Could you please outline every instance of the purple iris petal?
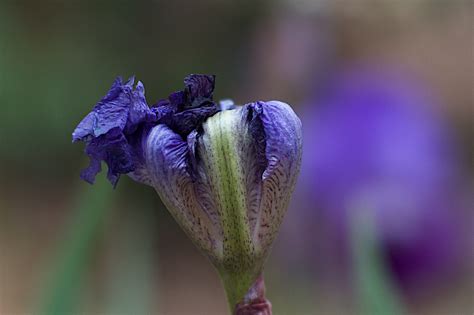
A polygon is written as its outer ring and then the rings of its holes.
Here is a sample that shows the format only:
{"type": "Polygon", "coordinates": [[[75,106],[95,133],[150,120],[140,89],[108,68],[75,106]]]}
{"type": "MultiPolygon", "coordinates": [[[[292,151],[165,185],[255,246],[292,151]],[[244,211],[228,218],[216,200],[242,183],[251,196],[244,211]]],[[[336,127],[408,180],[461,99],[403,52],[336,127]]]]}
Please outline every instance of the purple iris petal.
{"type": "Polygon", "coordinates": [[[164,124],[160,124],[152,129],[147,140],[145,156],[148,170],[151,175],[153,184],[163,202],[187,234],[191,236],[194,242],[214,260],[220,259],[217,240],[220,234],[219,230],[220,226],[214,221],[217,216],[217,207],[208,208],[204,207],[202,202],[209,199],[210,189],[203,185],[195,185],[195,181],[189,171],[189,155],[188,142],[164,124]]]}
{"type": "Polygon", "coordinates": [[[180,112],[176,113],[173,118],[168,124],[169,127],[179,134],[185,136],[202,124],[207,118],[213,115],[218,112],[218,108],[214,106],[210,107],[203,107],[193,108],[180,112]]]}
{"type": "Polygon", "coordinates": [[[160,118],[160,122],[166,124],[174,131],[179,134],[184,138],[193,130],[202,124],[204,120],[218,112],[220,108],[213,100],[213,95],[215,75],[189,75],[184,80],[185,90],[171,93],[167,100],[160,100],[157,104],[153,106],[152,110],[158,114],[160,118]]]}
{"type": "Polygon", "coordinates": [[[102,100],[97,103],[93,109],[79,124],[73,132],[73,141],[85,140],[105,134],[110,130],[117,127],[122,131],[125,127],[127,121],[131,103],[131,91],[133,83],[133,78],[129,79],[124,85],[120,76],[114,82],[108,93],[102,100]]]}
{"type": "Polygon", "coordinates": [[[132,93],[132,100],[126,126],[125,127],[125,133],[130,134],[136,131],[139,125],[144,122],[148,122],[152,123],[157,121],[157,117],[158,118],[154,112],[150,110],[145,98],[145,91],[142,82],[138,82],[135,89],[132,93]]]}
{"type": "MultiPolygon", "coordinates": [[[[271,101],[267,102],[258,102],[252,105],[260,120],[265,134],[266,145],[265,152],[268,166],[263,176],[264,179],[270,176],[283,161],[289,163],[288,167],[293,168],[299,165],[298,161],[293,160],[301,149],[302,144],[301,123],[299,119],[294,113],[292,109],[287,104],[277,101],[271,101]]],[[[254,132],[254,135],[257,139],[262,136],[254,132]]],[[[259,142],[263,141],[260,138],[259,142]]]]}
{"type": "Polygon", "coordinates": [[[215,85],[215,75],[191,75],[186,77],[184,81],[186,86],[185,93],[186,97],[188,101],[187,107],[200,107],[212,103],[212,96],[215,85]]]}
{"type": "Polygon", "coordinates": [[[262,244],[262,248],[266,248],[272,243],[284,216],[301,165],[302,142],[301,123],[299,119],[287,104],[277,101],[259,102],[246,105],[251,112],[247,118],[250,122],[248,127],[253,137],[252,154],[243,151],[242,155],[250,157],[253,161],[250,168],[249,175],[253,173],[259,174],[260,178],[256,179],[257,183],[262,181],[262,187],[257,189],[255,183],[248,185],[249,191],[247,195],[251,196],[257,193],[255,202],[250,206],[248,215],[251,222],[255,218],[255,226],[251,225],[254,237],[262,244]],[[252,211],[255,204],[257,207],[256,211],[252,211]]]}
{"type": "Polygon", "coordinates": [[[212,100],[215,76],[209,75],[190,75],[184,79],[186,89],[171,94],[168,99],[160,101],[150,109],[145,98],[145,88],[139,81],[134,89],[134,76],[124,83],[121,78],[117,78],[108,93],[95,105],[93,109],[79,124],[73,133],[73,141],[86,141],[86,151],[91,161],[89,167],[83,171],[82,178],[92,184],[96,175],[101,169],[101,161],[105,161],[109,168],[108,177],[112,184],[116,185],[120,175],[129,173],[132,178],[140,182],[150,184],[150,177],[144,164],[143,145],[149,130],[158,123],[163,123],[184,138],[192,131],[202,124],[205,119],[219,111],[219,107],[212,100]]]}
{"type": "Polygon", "coordinates": [[[133,90],[134,80],[133,76],[127,82],[123,83],[121,78],[117,78],[107,94],[79,124],[73,133],[73,141],[86,141],[86,153],[91,161],[89,167],[83,171],[81,177],[89,183],[94,183],[95,175],[101,170],[100,163],[104,160],[108,166],[108,179],[115,186],[121,174],[125,174],[134,171],[138,166],[139,156],[130,143],[141,141],[133,138],[142,136],[142,131],[137,129],[145,123],[154,123],[157,119],[156,114],[149,109],[145,99],[143,83],[139,82],[133,90]]]}
{"type": "Polygon", "coordinates": [[[109,167],[107,177],[114,187],[119,179],[119,174],[125,174],[134,170],[132,155],[132,151],[124,135],[120,129],[117,126],[105,134],[92,139],[88,144],[86,148],[86,153],[89,155],[91,162],[90,166],[81,173],[81,178],[93,184],[96,174],[101,170],[100,165],[100,161],[105,161],[109,167]]]}

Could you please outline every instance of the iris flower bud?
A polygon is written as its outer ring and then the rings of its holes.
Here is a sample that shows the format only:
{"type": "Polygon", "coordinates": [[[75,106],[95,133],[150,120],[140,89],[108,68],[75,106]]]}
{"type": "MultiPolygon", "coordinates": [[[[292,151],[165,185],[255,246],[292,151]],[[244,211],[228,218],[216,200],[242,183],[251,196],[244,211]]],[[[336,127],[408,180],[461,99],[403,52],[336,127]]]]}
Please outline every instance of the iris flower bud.
{"type": "Polygon", "coordinates": [[[139,82],[134,90],[132,79],[123,84],[119,78],[105,98],[101,100],[79,125],[73,133],[73,141],[86,141],[86,151],[92,162],[82,174],[83,179],[92,183],[102,160],[108,164],[110,181],[115,185],[121,173],[126,174],[137,181],[154,187],[165,205],[181,227],[195,244],[211,260],[223,279],[231,306],[238,304],[262,272],[264,262],[282,221],[300,169],[302,149],[301,121],[287,104],[277,101],[249,103],[243,106],[235,106],[228,101],[217,104],[213,101],[214,76],[200,75],[190,75],[185,80],[185,89],[171,94],[168,99],[162,100],[152,107],[146,105],[143,85],[139,82]]]}

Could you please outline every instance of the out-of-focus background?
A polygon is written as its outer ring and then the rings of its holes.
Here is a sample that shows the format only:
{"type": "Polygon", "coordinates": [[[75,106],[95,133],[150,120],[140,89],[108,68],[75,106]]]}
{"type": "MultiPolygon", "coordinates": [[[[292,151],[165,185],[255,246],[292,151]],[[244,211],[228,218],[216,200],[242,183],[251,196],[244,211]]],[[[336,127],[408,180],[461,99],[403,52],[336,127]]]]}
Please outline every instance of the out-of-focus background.
{"type": "Polygon", "coordinates": [[[123,176],[114,192],[101,175],[94,187],[79,180],[79,171],[88,164],[81,144],[71,144],[71,131],[106,92],[116,76],[136,75],[145,85],[149,105],[182,87],[182,79],[189,73],[217,74],[215,99],[232,98],[237,103],[275,99],[291,104],[304,123],[304,156],[302,170],[294,197],[266,268],[267,293],[276,314],[473,314],[473,133],[473,6],[471,1],[416,0],[408,1],[377,0],[343,1],[302,0],[258,1],[45,1],[0,1],[0,315],[52,314],[103,314],[226,315],[226,301],[216,272],[179,229],[152,189],[123,176]]]}

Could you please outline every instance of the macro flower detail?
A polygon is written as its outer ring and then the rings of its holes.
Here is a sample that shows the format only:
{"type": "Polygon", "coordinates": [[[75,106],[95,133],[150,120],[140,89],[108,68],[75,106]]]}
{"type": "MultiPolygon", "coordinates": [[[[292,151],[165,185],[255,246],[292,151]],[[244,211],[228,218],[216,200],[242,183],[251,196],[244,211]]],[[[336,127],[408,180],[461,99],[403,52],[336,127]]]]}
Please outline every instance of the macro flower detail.
{"type": "Polygon", "coordinates": [[[154,187],[165,205],[181,227],[195,244],[207,255],[218,270],[223,280],[231,306],[236,306],[262,272],[264,262],[282,221],[300,169],[302,150],[301,122],[289,105],[278,101],[258,101],[238,107],[226,100],[218,104],[213,101],[214,76],[202,75],[190,75],[184,79],[185,89],[171,94],[168,98],[150,107],[146,104],[143,85],[139,82],[134,91],[132,79],[123,84],[119,78],[109,92],[84,119],[73,133],[73,141],[86,141],[86,151],[92,162],[81,177],[91,183],[100,169],[100,161],[105,161],[109,168],[109,180],[115,185],[120,174],[127,174],[134,180],[154,187]]]}
{"type": "Polygon", "coordinates": [[[146,103],[143,84],[139,81],[134,89],[134,77],[123,83],[121,78],[117,78],[107,94],[80,123],[72,134],[73,142],[80,141],[86,142],[86,152],[90,159],[90,165],[81,174],[81,178],[92,184],[96,175],[101,169],[101,160],[105,161],[108,166],[108,179],[115,186],[121,174],[126,174],[135,171],[138,157],[133,139],[140,136],[141,132],[138,128],[141,124],[157,122],[157,113],[151,110],[146,103]]]}

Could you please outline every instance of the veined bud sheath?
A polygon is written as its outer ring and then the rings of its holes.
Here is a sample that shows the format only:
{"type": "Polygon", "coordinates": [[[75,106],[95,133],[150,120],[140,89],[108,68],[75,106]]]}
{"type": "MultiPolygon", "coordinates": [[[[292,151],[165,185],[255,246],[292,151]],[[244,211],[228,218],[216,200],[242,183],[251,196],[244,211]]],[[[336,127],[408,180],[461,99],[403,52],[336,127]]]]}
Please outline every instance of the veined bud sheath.
{"type": "Polygon", "coordinates": [[[90,165],[82,174],[82,178],[92,183],[103,159],[108,165],[108,177],[115,186],[120,174],[126,174],[137,181],[154,187],[171,214],[193,242],[208,256],[223,278],[230,303],[236,306],[262,272],[264,261],[279,229],[298,175],[301,161],[302,145],[301,122],[288,104],[276,101],[250,103],[242,106],[235,106],[227,101],[218,105],[213,100],[214,76],[200,75],[190,75],[185,80],[185,89],[171,94],[168,99],[162,100],[150,107],[146,104],[143,85],[139,82],[134,90],[133,79],[124,83],[118,78],[109,92],[82,121],[73,133],[73,141],[86,141],[86,151],[91,161],[90,165]]]}

